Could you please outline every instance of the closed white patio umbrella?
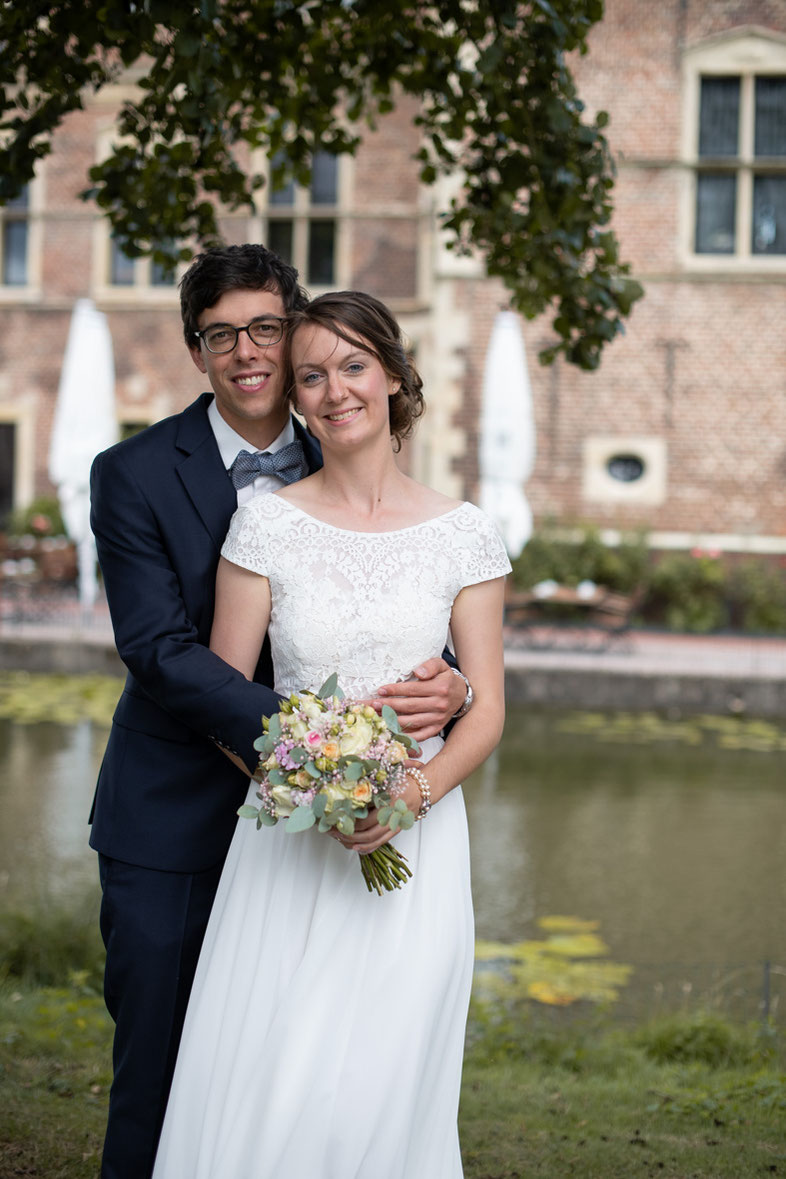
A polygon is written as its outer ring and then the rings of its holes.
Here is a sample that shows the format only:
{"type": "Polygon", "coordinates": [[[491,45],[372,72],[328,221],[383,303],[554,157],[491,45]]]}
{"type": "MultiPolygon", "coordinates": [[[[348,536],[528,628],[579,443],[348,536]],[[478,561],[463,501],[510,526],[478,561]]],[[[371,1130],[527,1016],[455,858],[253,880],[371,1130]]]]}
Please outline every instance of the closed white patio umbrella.
{"type": "Polygon", "coordinates": [[[118,428],[115,410],[115,374],[111,338],[106,316],[97,310],[90,299],[79,299],[74,306],[59,384],[50,444],[49,476],[57,488],[62,515],[70,538],[77,544],[79,599],[83,607],[92,606],[97,596],[96,551],[89,520],[90,506],[89,476],[92,462],[97,453],[117,441],[118,428]]]}
{"type": "Polygon", "coordinates": [[[512,311],[500,311],[495,318],[485,361],[479,447],[480,484],[480,507],[492,517],[499,528],[510,557],[517,558],[532,532],[532,513],[522,487],[531,474],[535,458],[535,427],[525,346],[517,316],[512,311]]]}

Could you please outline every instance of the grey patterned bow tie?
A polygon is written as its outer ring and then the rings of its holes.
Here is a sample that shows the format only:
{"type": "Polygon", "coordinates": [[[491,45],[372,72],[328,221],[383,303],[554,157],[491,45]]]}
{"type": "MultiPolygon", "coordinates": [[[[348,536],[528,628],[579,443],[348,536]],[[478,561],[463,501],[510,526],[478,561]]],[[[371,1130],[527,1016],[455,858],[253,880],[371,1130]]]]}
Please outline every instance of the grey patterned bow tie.
{"type": "Polygon", "coordinates": [[[302,444],[298,439],[291,443],[273,453],[240,451],[231,466],[229,472],[235,489],[244,488],[260,475],[272,475],[280,479],[287,485],[302,478],[309,472],[302,444]]]}

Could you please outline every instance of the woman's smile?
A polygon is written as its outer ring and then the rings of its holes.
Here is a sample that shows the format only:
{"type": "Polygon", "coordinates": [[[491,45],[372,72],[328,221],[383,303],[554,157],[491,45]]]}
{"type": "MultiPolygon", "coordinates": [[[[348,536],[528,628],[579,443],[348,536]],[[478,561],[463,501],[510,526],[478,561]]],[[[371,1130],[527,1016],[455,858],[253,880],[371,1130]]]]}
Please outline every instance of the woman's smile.
{"type": "Polygon", "coordinates": [[[363,341],[349,342],[323,326],[297,329],[291,341],[291,357],[295,380],[295,400],[311,431],[323,442],[332,437],[346,436],[347,443],[362,444],[378,437],[388,440],[390,436],[389,398],[393,390],[393,381],[374,352],[363,347],[363,341]]]}

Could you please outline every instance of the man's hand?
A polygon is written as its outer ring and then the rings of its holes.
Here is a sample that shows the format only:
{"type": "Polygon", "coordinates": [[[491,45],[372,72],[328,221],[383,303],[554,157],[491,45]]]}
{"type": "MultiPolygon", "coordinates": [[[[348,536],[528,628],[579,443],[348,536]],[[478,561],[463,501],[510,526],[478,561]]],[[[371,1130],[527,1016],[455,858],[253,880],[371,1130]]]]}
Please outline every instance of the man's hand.
{"type": "Polygon", "coordinates": [[[397,713],[403,730],[418,741],[438,735],[463,704],[466,697],[466,686],[463,680],[455,674],[442,658],[431,658],[415,669],[409,681],[381,686],[369,702],[378,710],[386,703],[397,713]]]}

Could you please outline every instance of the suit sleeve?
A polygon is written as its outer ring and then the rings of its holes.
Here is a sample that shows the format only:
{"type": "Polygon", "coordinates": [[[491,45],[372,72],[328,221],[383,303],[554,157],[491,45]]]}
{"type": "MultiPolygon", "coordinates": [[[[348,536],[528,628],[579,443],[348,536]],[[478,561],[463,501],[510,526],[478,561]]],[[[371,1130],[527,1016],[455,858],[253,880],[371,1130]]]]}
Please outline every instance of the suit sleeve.
{"type": "MultiPolygon", "coordinates": [[[[123,455],[114,450],[96,458],[91,474],[91,521],[120,657],[144,692],[171,717],[197,733],[240,755],[249,767],[257,763],[252,743],[261,731],[261,717],[277,711],[280,697],[263,685],[249,682],[199,641],[197,626],[188,613],[163,526],[151,501],[123,455]]],[[[203,569],[204,602],[212,617],[216,555],[203,569]]],[[[211,618],[201,619],[203,635],[211,618]]]]}

